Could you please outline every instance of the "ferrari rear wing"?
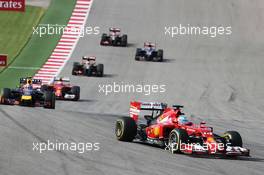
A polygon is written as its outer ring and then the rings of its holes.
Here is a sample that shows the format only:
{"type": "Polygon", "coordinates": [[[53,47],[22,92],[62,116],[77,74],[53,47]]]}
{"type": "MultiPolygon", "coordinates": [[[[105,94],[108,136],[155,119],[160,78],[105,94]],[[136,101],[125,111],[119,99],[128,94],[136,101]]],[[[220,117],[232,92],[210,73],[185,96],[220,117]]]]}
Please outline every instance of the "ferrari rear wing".
{"type": "Polygon", "coordinates": [[[132,117],[136,122],[138,119],[138,117],[141,110],[157,111],[157,110],[161,111],[165,109],[167,106],[167,104],[166,103],[154,102],[142,102],[132,101],[134,102],[130,102],[130,117],[132,117]]]}

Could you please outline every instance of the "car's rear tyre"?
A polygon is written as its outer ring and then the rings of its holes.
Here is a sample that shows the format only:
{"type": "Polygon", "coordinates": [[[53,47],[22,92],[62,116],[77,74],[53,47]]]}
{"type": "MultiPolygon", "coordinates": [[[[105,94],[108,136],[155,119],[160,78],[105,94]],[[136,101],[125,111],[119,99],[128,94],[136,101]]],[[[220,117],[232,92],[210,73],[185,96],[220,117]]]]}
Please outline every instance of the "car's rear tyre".
{"type": "Polygon", "coordinates": [[[46,91],[44,94],[44,108],[53,109],[55,109],[55,103],[56,97],[54,93],[50,91],[46,91]]]}
{"type": "Polygon", "coordinates": [[[41,91],[44,92],[48,90],[48,85],[42,85],[41,87],[41,91]]]}
{"type": "Polygon", "coordinates": [[[103,45],[103,41],[104,43],[107,39],[107,34],[103,33],[101,38],[100,45],[103,45]]]}
{"type": "Polygon", "coordinates": [[[7,99],[11,97],[11,89],[7,88],[4,88],[3,91],[3,96],[2,94],[3,98],[7,99]]]}
{"type": "Polygon", "coordinates": [[[73,65],[72,71],[72,75],[78,75],[76,73],[77,67],[81,64],[78,62],[74,62],[73,65]]]}
{"type": "Polygon", "coordinates": [[[72,75],[77,75],[75,69],[73,67],[72,71],[72,75]]]}
{"type": "Polygon", "coordinates": [[[139,48],[136,49],[135,60],[138,61],[140,60],[140,53],[141,49],[139,48]]]}
{"type": "Polygon", "coordinates": [[[170,148],[170,150],[173,154],[176,153],[180,153],[182,152],[181,147],[182,144],[187,144],[188,142],[189,137],[187,132],[185,130],[181,129],[174,129],[170,132],[169,137],[169,139],[168,144],[170,148]]]}
{"type": "Polygon", "coordinates": [[[73,67],[79,66],[81,64],[78,62],[73,62],[73,67]]]}
{"type": "Polygon", "coordinates": [[[1,98],[0,99],[1,101],[0,102],[1,104],[5,104],[5,100],[10,98],[11,96],[11,89],[7,88],[4,88],[2,92],[1,98]]]}
{"type": "Polygon", "coordinates": [[[223,136],[227,143],[230,143],[229,147],[230,146],[237,146],[242,147],[243,145],[242,138],[240,134],[236,131],[228,131],[226,132],[225,132],[223,136]]]}
{"type": "Polygon", "coordinates": [[[99,77],[103,77],[104,73],[104,65],[102,64],[98,64],[96,68],[97,70],[97,76],[99,77]]]}
{"type": "Polygon", "coordinates": [[[75,96],[76,97],[72,100],[77,101],[80,99],[80,87],[78,86],[73,86],[71,90],[71,91],[75,96]]]}
{"type": "Polygon", "coordinates": [[[135,120],[130,117],[122,117],[118,119],[117,119],[115,128],[115,132],[116,136],[119,141],[123,141],[132,142],[135,137],[137,133],[137,126],[135,120]]]}
{"type": "Polygon", "coordinates": [[[126,47],[127,45],[127,35],[123,35],[121,38],[121,45],[122,47],[126,47]]]}
{"type": "Polygon", "coordinates": [[[163,49],[162,51],[161,49],[157,51],[157,53],[158,61],[161,62],[163,61],[163,49]]]}

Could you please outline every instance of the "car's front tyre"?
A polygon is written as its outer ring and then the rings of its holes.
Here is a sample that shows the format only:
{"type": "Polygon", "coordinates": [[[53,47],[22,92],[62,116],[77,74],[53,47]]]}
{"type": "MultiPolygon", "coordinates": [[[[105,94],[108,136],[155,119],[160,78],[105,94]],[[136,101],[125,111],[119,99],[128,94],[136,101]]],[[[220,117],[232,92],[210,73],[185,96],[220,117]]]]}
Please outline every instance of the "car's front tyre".
{"type": "Polygon", "coordinates": [[[240,134],[236,131],[228,131],[224,133],[223,138],[227,141],[225,142],[229,143],[229,146],[237,146],[242,147],[243,145],[242,138],[240,134]]]}
{"type": "Polygon", "coordinates": [[[187,144],[188,142],[188,138],[189,138],[188,134],[185,130],[181,129],[174,129],[170,132],[169,137],[168,144],[171,152],[174,154],[175,153],[182,153],[183,150],[181,150],[182,146],[182,144],[187,144]]]}

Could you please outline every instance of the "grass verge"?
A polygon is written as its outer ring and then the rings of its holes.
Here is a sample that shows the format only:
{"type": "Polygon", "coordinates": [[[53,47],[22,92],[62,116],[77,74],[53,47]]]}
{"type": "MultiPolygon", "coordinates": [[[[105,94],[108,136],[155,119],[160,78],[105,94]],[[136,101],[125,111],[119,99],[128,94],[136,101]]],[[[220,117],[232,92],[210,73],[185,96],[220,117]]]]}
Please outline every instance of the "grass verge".
{"type": "MultiPolygon", "coordinates": [[[[0,53],[3,54],[8,54],[8,64],[10,64],[19,53],[28,41],[29,40],[32,33],[32,28],[37,25],[44,13],[44,9],[39,7],[27,6],[26,11],[25,13],[15,12],[0,12],[0,18],[1,24],[0,33],[0,53]]],[[[0,71],[4,70],[0,67],[0,71]]]]}
{"type": "MultiPolygon", "coordinates": [[[[41,67],[46,61],[55,47],[61,35],[45,35],[41,37],[37,35],[32,35],[30,39],[18,56],[14,60],[9,67],[4,70],[0,75],[0,88],[7,87],[11,88],[17,85],[20,77],[30,76],[34,75],[37,70],[35,68],[41,67]]],[[[50,5],[45,14],[40,21],[39,24],[53,24],[66,25],[70,17],[76,2],[76,0],[53,0],[50,5]]],[[[28,30],[33,34],[33,30],[32,28],[28,30]]],[[[9,30],[14,30],[12,29],[6,29],[9,30]]]]}

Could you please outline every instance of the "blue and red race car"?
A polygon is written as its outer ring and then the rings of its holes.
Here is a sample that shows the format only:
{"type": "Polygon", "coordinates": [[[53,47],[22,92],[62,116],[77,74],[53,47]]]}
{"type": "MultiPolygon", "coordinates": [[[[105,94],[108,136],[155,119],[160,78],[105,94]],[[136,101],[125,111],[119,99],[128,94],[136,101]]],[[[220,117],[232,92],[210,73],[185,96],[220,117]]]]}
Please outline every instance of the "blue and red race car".
{"type": "Polygon", "coordinates": [[[145,42],[143,48],[137,48],[135,56],[135,60],[137,61],[144,60],[149,61],[153,61],[162,62],[163,60],[163,51],[162,49],[158,49],[157,51],[156,46],[156,44],[149,42],[145,42]]]}
{"type": "Polygon", "coordinates": [[[32,79],[31,77],[27,77],[25,78],[21,78],[18,87],[13,89],[8,88],[4,88],[2,91],[0,98],[0,104],[11,105],[32,106],[30,107],[40,106],[45,108],[54,109],[55,109],[55,100],[56,100],[54,92],[50,91],[43,91],[42,88],[42,81],[39,79],[32,79]]]}

